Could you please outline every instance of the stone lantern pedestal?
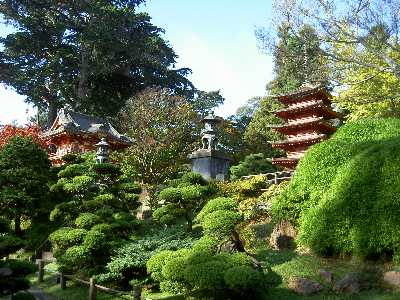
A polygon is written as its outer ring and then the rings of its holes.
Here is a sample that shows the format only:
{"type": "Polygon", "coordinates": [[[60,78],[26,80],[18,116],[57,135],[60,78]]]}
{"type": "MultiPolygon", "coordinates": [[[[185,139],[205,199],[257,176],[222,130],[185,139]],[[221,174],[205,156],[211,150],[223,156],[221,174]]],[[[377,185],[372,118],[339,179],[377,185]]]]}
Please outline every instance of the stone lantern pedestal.
{"type": "Polygon", "coordinates": [[[218,149],[217,125],[223,120],[221,118],[215,117],[213,113],[211,113],[202,120],[205,126],[205,127],[202,131],[202,148],[195,151],[189,155],[189,158],[192,162],[192,171],[201,174],[205,180],[214,180],[225,181],[229,179],[229,168],[231,159],[229,157],[226,153],[218,149]]]}
{"type": "Polygon", "coordinates": [[[198,173],[202,175],[204,179],[209,180],[214,180],[225,181],[229,179],[229,168],[231,160],[224,152],[218,150],[200,149],[188,155],[192,162],[192,171],[198,173]]]}

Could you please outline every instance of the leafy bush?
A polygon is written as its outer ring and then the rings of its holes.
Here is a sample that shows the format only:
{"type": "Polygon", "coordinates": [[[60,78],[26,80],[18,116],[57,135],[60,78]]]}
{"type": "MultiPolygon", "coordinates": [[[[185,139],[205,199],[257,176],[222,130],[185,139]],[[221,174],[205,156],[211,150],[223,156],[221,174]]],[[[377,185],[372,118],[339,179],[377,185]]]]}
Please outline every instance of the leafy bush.
{"type": "Polygon", "coordinates": [[[174,180],[169,183],[170,186],[162,190],[158,195],[160,200],[167,204],[162,207],[157,209],[154,213],[154,218],[161,223],[169,225],[177,222],[179,218],[183,217],[187,223],[187,228],[189,232],[192,231],[192,224],[195,213],[199,210],[205,201],[216,192],[215,186],[209,184],[202,179],[201,175],[194,173],[185,173],[182,178],[174,180]]]}
{"type": "Polygon", "coordinates": [[[101,221],[100,217],[94,214],[90,213],[83,213],[78,216],[75,221],[75,225],[79,228],[85,229],[89,229],[96,224],[100,223],[101,221]]]}
{"type": "Polygon", "coordinates": [[[219,247],[220,241],[221,240],[216,237],[206,235],[202,237],[192,246],[193,251],[198,252],[206,252],[210,254],[214,254],[217,253],[219,247]]]}
{"type": "Polygon", "coordinates": [[[218,197],[219,198],[212,199],[209,201],[207,203],[203,208],[199,214],[197,215],[196,219],[200,221],[204,219],[205,216],[215,211],[220,210],[232,211],[237,210],[238,206],[238,205],[232,198],[218,197]]]}
{"type": "Polygon", "coordinates": [[[103,271],[106,264],[110,258],[111,252],[129,238],[133,230],[137,229],[141,223],[134,216],[134,210],[137,206],[138,195],[132,193],[140,191],[140,187],[122,174],[118,165],[108,164],[96,164],[93,155],[87,155],[84,159],[73,165],[67,166],[59,172],[59,179],[52,191],[58,194],[59,198],[63,198],[67,200],[57,205],[51,213],[50,219],[64,224],[68,227],[55,232],[50,237],[54,252],[61,269],[67,272],[81,272],[84,276],[93,275],[103,271]]]}
{"type": "Polygon", "coordinates": [[[224,280],[229,288],[234,290],[243,295],[249,295],[252,291],[260,289],[263,287],[263,273],[255,271],[254,269],[249,266],[236,266],[227,270],[224,275],[224,280]]]}
{"type": "MultiPolygon", "coordinates": [[[[97,278],[99,282],[113,282],[124,288],[128,288],[129,283],[133,278],[137,280],[143,280],[147,277],[146,264],[150,257],[164,250],[176,250],[189,247],[193,244],[194,239],[186,234],[181,228],[176,227],[165,230],[159,230],[156,232],[143,237],[141,239],[129,242],[117,249],[111,260],[106,267],[106,273],[101,274],[97,278]]],[[[161,272],[161,267],[158,271],[161,272]]]]}
{"type": "Polygon", "coordinates": [[[272,209],[275,216],[280,219],[285,218],[299,225],[299,242],[322,254],[351,253],[365,257],[370,255],[374,256],[399,251],[400,236],[397,234],[400,229],[400,179],[398,175],[400,168],[400,159],[398,152],[400,145],[400,119],[365,119],[346,124],[329,140],[312,147],[300,162],[293,179],[287,188],[274,199],[272,209]]]}
{"type": "Polygon", "coordinates": [[[247,179],[243,179],[232,182],[229,185],[230,194],[236,199],[240,201],[247,198],[252,197],[259,197],[262,193],[262,189],[265,189],[269,187],[266,177],[262,175],[257,175],[247,179]]]}
{"type": "Polygon", "coordinates": [[[83,229],[76,229],[68,227],[63,227],[52,233],[49,237],[50,240],[57,248],[62,249],[66,249],[69,247],[74,246],[79,244],[84,241],[83,240],[87,233],[87,230],[83,229]]]}
{"type": "Polygon", "coordinates": [[[185,183],[193,185],[206,185],[207,183],[202,176],[198,173],[191,172],[187,172],[181,177],[180,182],[181,183],[185,183]]]}
{"type": "Polygon", "coordinates": [[[218,210],[211,213],[204,217],[204,221],[202,223],[206,235],[220,237],[226,237],[230,235],[234,231],[235,227],[239,222],[243,218],[239,212],[232,211],[218,210]]]}
{"type": "Polygon", "coordinates": [[[239,179],[244,176],[251,175],[270,173],[275,172],[276,168],[272,164],[270,158],[266,158],[262,152],[257,154],[251,154],[245,157],[243,161],[242,161],[237,165],[230,167],[231,176],[231,180],[235,180],[239,179]]]}

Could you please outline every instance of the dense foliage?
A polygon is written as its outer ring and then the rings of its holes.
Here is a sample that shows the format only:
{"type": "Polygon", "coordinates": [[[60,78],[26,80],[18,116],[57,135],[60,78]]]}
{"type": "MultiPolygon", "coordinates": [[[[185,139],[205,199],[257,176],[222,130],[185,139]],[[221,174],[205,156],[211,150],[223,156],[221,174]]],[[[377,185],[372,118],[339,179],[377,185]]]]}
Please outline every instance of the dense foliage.
{"type": "Polygon", "coordinates": [[[99,282],[105,282],[118,285],[118,287],[129,289],[131,283],[146,283],[147,277],[146,264],[150,257],[161,251],[168,250],[177,250],[181,248],[186,248],[191,246],[195,240],[195,238],[187,234],[183,228],[179,226],[164,229],[156,227],[137,238],[133,238],[117,249],[114,252],[110,262],[106,265],[106,272],[97,277],[99,282]]]}
{"type": "Polygon", "coordinates": [[[205,235],[190,248],[183,248],[177,251],[166,250],[158,253],[150,258],[147,263],[147,269],[151,274],[153,280],[159,283],[160,290],[172,293],[182,293],[199,297],[212,297],[216,299],[236,299],[244,296],[258,297],[264,288],[273,281],[269,273],[264,273],[256,269],[250,256],[243,252],[243,248],[239,245],[233,245],[228,252],[222,251],[224,242],[230,241],[235,244],[240,242],[235,227],[241,221],[242,217],[238,210],[236,202],[230,198],[216,198],[209,201],[198,215],[196,220],[202,225],[205,235]]]}
{"type": "Polygon", "coordinates": [[[68,165],[58,173],[59,181],[51,187],[52,193],[60,193],[64,195],[66,201],[57,205],[50,215],[51,219],[62,223],[63,227],[51,234],[50,239],[53,246],[53,250],[61,271],[65,272],[78,271],[88,274],[93,274],[101,272],[108,261],[113,249],[125,241],[137,226],[138,222],[131,213],[137,206],[138,194],[141,190],[140,186],[131,182],[123,176],[118,166],[110,164],[95,164],[93,156],[89,156],[82,162],[68,165]]]}
{"type": "Polygon", "coordinates": [[[187,160],[187,156],[192,150],[194,141],[193,130],[198,118],[197,114],[193,111],[190,104],[182,97],[172,95],[168,89],[150,88],[129,99],[123,109],[120,111],[117,123],[120,131],[125,132],[133,140],[133,144],[124,153],[120,155],[122,167],[125,173],[131,176],[135,179],[148,184],[154,184],[161,183],[165,180],[174,176],[179,171],[179,166],[187,160]]]}
{"type": "Polygon", "coordinates": [[[45,142],[40,136],[41,131],[40,127],[33,125],[29,125],[25,127],[17,127],[13,125],[12,125],[7,124],[0,128],[0,147],[1,147],[7,144],[12,138],[16,136],[25,137],[31,137],[34,142],[40,145],[43,149],[44,149],[48,148],[45,142]]]}
{"type": "Polygon", "coordinates": [[[17,292],[21,290],[25,290],[29,288],[29,282],[25,277],[35,271],[35,267],[31,262],[20,261],[6,258],[11,254],[23,247],[24,243],[23,240],[16,236],[12,230],[10,225],[10,221],[2,217],[0,220],[0,258],[2,258],[0,262],[0,296],[14,295],[17,292]]]}
{"type": "Polygon", "coordinates": [[[20,137],[18,135],[9,140],[7,144],[0,148],[0,214],[14,221],[15,231],[17,234],[21,234],[21,223],[23,218],[32,220],[34,218],[46,213],[46,209],[49,209],[48,188],[47,184],[50,177],[50,163],[46,152],[29,137],[20,137]]]}
{"type": "Polygon", "coordinates": [[[159,200],[165,204],[154,211],[153,218],[163,224],[168,225],[176,223],[182,217],[186,222],[188,231],[192,231],[192,223],[196,213],[201,209],[207,199],[216,192],[215,188],[212,183],[207,183],[200,174],[188,172],[178,179],[170,181],[168,187],[162,190],[159,194],[159,200]]]}
{"type": "Polygon", "coordinates": [[[247,175],[253,175],[269,173],[276,171],[276,168],[272,164],[270,159],[265,157],[264,153],[260,153],[256,154],[251,154],[245,157],[243,161],[242,161],[237,165],[230,167],[231,176],[231,180],[235,180],[247,175]]]}
{"type": "Polygon", "coordinates": [[[26,95],[28,101],[48,112],[49,124],[55,119],[57,110],[67,104],[77,111],[106,116],[115,115],[129,97],[146,87],[156,85],[171,89],[174,93],[192,96],[193,88],[186,76],[191,70],[185,68],[173,69],[176,55],[171,47],[162,37],[163,29],[152,24],[150,16],[146,13],[137,11],[144,0],[125,0],[55,1],[51,0],[35,1],[10,0],[0,2],[0,14],[3,20],[13,25],[16,30],[0,40],[2,47],[0,54],[1,81],[13,87],[19,94],[26,95]]]}
{"type": "Polygon", "coordinates": [[[326,254],[342,253],[346,254],[351,253],[362,256],[394,254],[395,258],[399,257],[399,238],[398,231],[400,227],[398,196],[399,192],[398,172],[400,168],[398,149],[400,142],[400,121],[396,119],[366,119],[347,123],[329,140],[312,147],[300,162],[293,179],[287,188],[274,199],[273,210],[276,217],[288,219],[299,225],[299,240],[301,244],[311,247],[316,252],[326,254]]]}

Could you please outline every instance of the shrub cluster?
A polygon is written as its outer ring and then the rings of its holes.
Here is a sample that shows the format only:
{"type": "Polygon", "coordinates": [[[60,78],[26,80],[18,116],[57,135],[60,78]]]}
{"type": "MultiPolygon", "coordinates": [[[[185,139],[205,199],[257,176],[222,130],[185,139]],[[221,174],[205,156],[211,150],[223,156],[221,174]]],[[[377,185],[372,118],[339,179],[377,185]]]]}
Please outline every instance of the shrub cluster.
{"type": "Polygon", "coordinates": [[[187,222],[188,231],[192,231],[192,222],[195,215],[201,208],[207,199],[216,192],[214,184],[209,184],[204,180],[200,174],[189,172],[184,174],[181,178],[170,181],[168,187],[164,189],[159,193],[158,197],[160,201],[166,204],[155,210],[153,214],[153,218],[162,224],[169,225],[176,223],[179,219],[183,219],[187,222]]]}
{"type": "Polygon", "coordinates": [[[272,164],[270,158],[266,158],[263,153],[251,154],[245,157],[243,161],[242,161],[237,165],[230,167],[231,176],[231,180],[235,180],[239,179],[244,176],[251,175],[263,174],[268,173],[275,172],[276,168],[272,164]]]}
{"type": "Polygon", "coordinates": [[[340,128],[336,134],[329,140],[312,147],[300,162],[293,179],[288,187],[274,199],[272,209],[275,216],[281,219],[287,219],[299,225],[299,242],[322,254],[334,254],[339,253],[359,255],[363,257],[394,253],[395,257],[399,256],[400,237],[398,233],[400,229],[400,178],[398,174],[400,167],[400,158],[398,150],[400,146],[400,119],[365,119],[351,122],[340,128]]]}
{"type": "Polygon", "coordinates": [[[59,180],[52,188],[53,192],[63,195],[66,201],[57,205],[50,215],[52,220],[63,222],[65,226],[52,233],[49,238],[52,244],[54,253],[61,272],[81,272],[92,275],[102,271],[108,261],[113,250],[126,240],[139,223],[133,215],[133,209],[137,207],[138,194],[141,188],[136,184],[128,181],[121,174],[119,167],[111,164],[95,164],[92,156],[88,156],[81,160],[74,160],[75,164],[68,165],[58,173],[59,180]]]}
{"type": "Polygon", "coordinates": [[[166,250],[153,255],[147,262],[147,271],[151,274],[151,278],[158,283],[161,291],[172,293],[183,293],[196,297],[212,297],[216,299],[233,299],[243,297],[249,297],[257,298],[268,282],[268,276],[262,272],[254,268],[250,257],[245,252],[236,252],[233,248],[232,252],[220,252],[221,244],[229,240],[240,244],[235,228],[242,218],[235,200],[221,197],[210,200],[203,208],[196,219],[203,227],[205,235],[189,248],[183,248],[176,251],[166,250]]]}

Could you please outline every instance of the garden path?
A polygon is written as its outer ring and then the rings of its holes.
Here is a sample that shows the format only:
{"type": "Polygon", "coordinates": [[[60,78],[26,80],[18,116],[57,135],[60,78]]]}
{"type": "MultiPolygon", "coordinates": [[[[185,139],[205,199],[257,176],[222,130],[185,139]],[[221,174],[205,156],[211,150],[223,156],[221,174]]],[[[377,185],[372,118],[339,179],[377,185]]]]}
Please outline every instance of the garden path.
{"type": "Polygon", "coordinates": [[[28,290],[36,299],[37,300],[57,300],[57,299],[44,293],[42,290],[36,287],[32,287],[28,290]]]}

